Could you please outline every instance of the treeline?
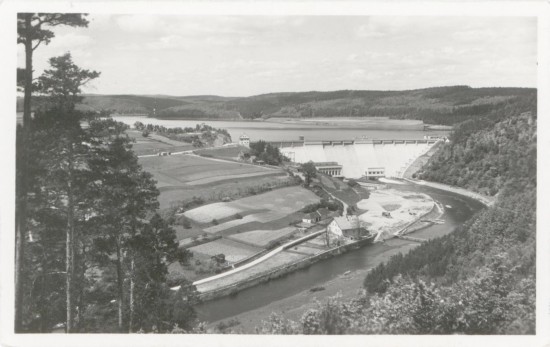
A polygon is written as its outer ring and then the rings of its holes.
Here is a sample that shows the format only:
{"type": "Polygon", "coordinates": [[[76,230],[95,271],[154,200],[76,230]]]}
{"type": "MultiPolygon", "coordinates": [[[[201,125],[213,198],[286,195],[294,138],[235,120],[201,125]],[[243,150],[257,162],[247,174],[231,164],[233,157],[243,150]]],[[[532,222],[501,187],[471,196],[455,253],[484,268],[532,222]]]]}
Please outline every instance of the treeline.
{"type": "Polygon", "coordinates": [[[512,107],[503,111],[498,117],[490,118],[471,119],[456,126],[452,134],[450,143],[444,144],[417,176],[422,179],[463,187],[490,196],[497,194],[501,189],[511,182],[521,181],[523,185],[530,187],[536,186],[536,105],[534,101],[529,107],[521,108],[512,107]]]}
{"type": "Polygon", "coordinates": [[[352,334],[364,333],[421,334],[535,334],[536,273],[536,99],[526,98],[523,103],[514,104],[490,113],[489,117],[472,118],[458,125],[448,144],[435,154],[419,177],[456,185],[498,197],[496,205],[483,210],[449,235],[424,243],[405,255],[399,254],[370,271],[364,280],[365,294],[346,302],[333,298],[306,312],[299,321],[292,321],[275,314],[256,328],[259,333],[352,334]]]}
{"type": "Polygon", "coordinates": [[[388,117],[394,119],[409,119],[422,120],[428,124],[451,125],[457,124],[472,118],[491,116],[512,105],[521,104],[529,99],[536,98],[536,90],[524,88],[473,88],[466,86],[453,86],[404,91],[373,91],[347,90],[327,92],[281,93],[260,95],[237,99],[226,102],[228,108],[237,110],[243,118],[253,119],[263,117],[297,117],[301,118],[324,117],[388,117]]]}
{"type": "Polygon", "coordinates": [[[421,120],[428,124],[451,125],[458,124],[470,119],[492,117],[501,113],[507,108],[523,104],[527,101],[536,97],[536,90],[528,88],[473,88],[466,86],[451,86],[412,90],[396,91],[345,90],[326,92],[275,93],[238,98],[209,97],[205,98],[194,97],[180,98],[161,96],[151,97],[118,95],[108,96],[88,96],[83,103],[97,110],[118,109],[126,113],[139,109],[153,117],[152,108],[156,109],[155,117],[170,119],[204,119],[208,118],[219,119],[250,119],[274,117],[291,117],[302,118],[325,117],[388,117],[394,119],[410,119],[421,120]]]}
{"type": "MultiPolygon", "coordinates": [[[[436,283],[419,280],[409,280],[399,276],[383,295],[371,295],[364,293],[351,300],[343,301],[337,296],[322,302],[318,301],[315,307],[306,311],[297,322],[274,313],[255,328],[258,334],[308,334],[323,335],[346,334],[409,334],[413,335],[464,334],[531,334],[535,333],[535,300],[536,288],[534,280],[530,279],[517,280],[513,273],[514,264],[506,260],[506,255],[499,255],[487,266],[480,267],[474,275],[449,286],[441,286],[436,283]]],[[[224,332],[239,332],[237,328],[224,332]]]]}
{"type": "Polygon", "coordinates": [[[223,143],[231,143],[231,137],[229,133],[226,129],[215,128],[205,124],[198,124],[194,127],[187,127],[183,128],[179,127],[165,127],[161,125],[145,124],[138,121],[134,123],[134,129],[141,131],[143,136],[146,137],[152,132],[157,133],[173,140],[191,143],[196,147],[202,147],[205,143],[211,145],[215,142],[219,135],[223,135],[223,143]]]}
{"type": "Polygon", "coordinates": [[[262,140],[250,143],[250,152],[245,154],[250,157],[255,157],[255,161],[261,160],[270,165],[280,165],[285,158],[280,151],[279,148],[272,145],[262,140]]]}
{"type": "MultiPolygon", "coordinates": [[[[49,332],[57,323],[69,324],[72,332],[103,332],[164,331],[173,329],[175,325],[189,329],[195,318],[190,304],[196,301],[195,292],[189,283],[183,283],[183,289],[178,292],[171,291],[166,282],[167,266],[170,262],[187,262],[187,253],[179,250],[174,231],[156,212],[158,191],[150,173],[144,172],[131,148],[131,139],[124,133],[128,126],[109,119],[87,119],[88,127],[83,130],[80,124],[86,115],[74,110],[74,100],[65,100],[52,93],[52,101],[59,97],[55,106],[46,111],[37,112],[31,124],[32,134],[17,148],[26,147],[29,173],[27,177],[28,226],[27,255],[23,261],[25,290],[24,297],[24,330],[31,332],[49,332]],[[71,321],[67,323],[67,310],[71,321]]],[[[80,69],[72,63],[69,55],[61,57],[63,63],[53,73],[66,74],[63,79],[71,80],[71,73],[79,73],[80,69]]],[[[17,138],[22,139],[21,127],[17,138]]]]}
{"type": "MultiPolygon", "coordinates": [[[[168,263],[188,261],[189,253],[179,249],[174,229],[157,214],[159,192],[151,175],[143,170],[131,148],[131,140],[125,133],[128,127],[109,118],[99,118],[97,113],[88,114],[78,111],[75,106],[81,101],[80,90],[83,85],[99,76],[99,72],[82,69],[73,63],[71,54],[49,59],[50,65],[33,85],[32,70],[28,65],[24,72],[25,105],[23,123],[17,127],[16,160],[16,273],[15,332],[45,333],[62,327],[66,332],[170,332],[176,327],[190,332],[196,324],[193,305],[197,300],[196,289],[183,278],[179,291],[171,290],[167,278],[168,263]],[[48,101],[30,117],[32,91],[48,101]]],[[[42,41],[51,39],[54,34],[40,26],[53,25],[87,26],[87,22],[82,14],[18,13],[19,42],[24,43],[29,55],[42,41]]]]}

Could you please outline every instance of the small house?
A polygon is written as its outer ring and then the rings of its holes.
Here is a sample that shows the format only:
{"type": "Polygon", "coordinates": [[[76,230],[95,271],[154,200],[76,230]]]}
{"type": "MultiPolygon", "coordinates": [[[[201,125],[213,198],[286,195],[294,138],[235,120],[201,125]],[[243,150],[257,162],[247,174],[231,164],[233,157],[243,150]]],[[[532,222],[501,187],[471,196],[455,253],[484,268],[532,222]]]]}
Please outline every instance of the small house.
{"type": "Polygon", "coordinates": [[[359,221],[356,216],[346,216],[344,217],[335,217],[332,221],[327,227],[327,232],[335,236],[342,238],[346,238],[350,239],[355,240],[362,238],[368,235],[369,233],[367,229],[361,226],[359,221]]]}
{"type": "Polygon", "coordinates": [[[321,215],[318,211],[314,211],[316,212],[308,213],[302,218],[302,222],[307,223],[313,224],[321,220],[321,215]]]}

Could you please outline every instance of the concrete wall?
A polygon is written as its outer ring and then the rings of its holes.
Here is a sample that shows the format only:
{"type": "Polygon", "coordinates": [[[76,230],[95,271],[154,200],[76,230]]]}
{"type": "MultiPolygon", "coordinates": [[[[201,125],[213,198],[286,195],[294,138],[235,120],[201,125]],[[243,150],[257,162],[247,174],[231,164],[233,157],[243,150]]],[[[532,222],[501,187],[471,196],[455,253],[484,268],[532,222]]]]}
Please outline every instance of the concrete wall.
{"type": "Polygon", "coordinates": [[[377,167],[384,167],[386,176],[391,177],[400,177],[405,169],[416,159],[427,152],[433,145],[434,141],[412,141],[403,140],[399,141],[370,141],[361,142],[357,141],[353,144],[339,144],[334,142],[328,145],[320,143],[312,143],[306,142],[301,146],[280,148],[281,152],[289,157],[293,157],[295,162],[300,163],[304,163],[309,161],[318,162],[329,162],[334,161],[343,166],[342,175],[348,178],[359,178],[365,175],[368,168],[377,167]]]}

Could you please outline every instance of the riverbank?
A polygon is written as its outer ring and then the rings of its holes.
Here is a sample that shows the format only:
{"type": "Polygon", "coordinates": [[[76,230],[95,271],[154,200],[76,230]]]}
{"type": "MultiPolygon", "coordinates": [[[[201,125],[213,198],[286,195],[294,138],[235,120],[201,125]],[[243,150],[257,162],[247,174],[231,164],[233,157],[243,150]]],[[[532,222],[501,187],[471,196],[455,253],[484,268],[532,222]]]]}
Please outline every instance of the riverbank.
{"type": "Polygon", "coordinates": [[[355,298],[362,289],[364,279],[370,269],[380,263],[386,262],[394,255],[401,253],[405,253],[419,245],[419,244],[397,239],[391,239],[384,243],[368,246],[370,255],[372,258],[372,265],[367,268],[357,270],[337,276],[331,280],[315,286],[315,287],[323,290],[313,292],[309,289],[304,290],[296,294],[283,299],[272,302],[262,307],[239,314],[229,318],[213,322],[209,324],[209,328],[213,329],[221,322],[232,320],[240,323],[232,329],[239,333],[255,333],[254,328],[260,325],[261,321],[267,319],[273,313],[281,314],[290,319],[295,320],[299,320],[306,311],[316,307],[316,301],[323,301],[332,296],[339,295],[343,300],[355,298]]]}
{"type": "MultiPolygon", "coordinates": [[[[365,240],[353,241],[348,239],[342,240],[337,247],[330,247],[326,245],[324,229],[323,232],[317,232],[313,238],[308,236],[303,237],[305,241],[297,247],[281,247],[248,264],[225,273],[214,276],[207,281],[202,280],[195,283],[203,301],[213,300],[222,297],[235,294],[249,288],[310,266],[319,261],[342,254],[372,242],[372,240],[365,240]]],[[[362,200],[357,203],[360,224],[372,232],[376,240],[394,237],[395,233],[401,231],[433,210],[436,202],[428,195],[419,193],[403,192],[393,189],[384,189],[371,192],[370,197],[362,200]]]]}
{"type": "Polygon", "coordinates": [[[496,202],[496,197],[485,196],[480,194],[463,188],[451,186],[445,184],[427,181],[410,179],[405,178],[405,180],[411,183],[430,187],[443,190],[471,198],[481,203],[487,207],[491,206],[496,202]]]}
{"type": "MultiPolygon", "coordinates": [[[[305,312],[316,307],[318,302],[322,302],[329,298],[338,295],[343,301],[353,299],[362,291],[364,279],[369,271],[378,264],[386,262],[393,256],[400,253],[405,254],[421,244],[397,238],[392,238],[367,247],[371,259],[365,268],[346,272],[330,280],[283,299],[272,302],[262,307],[252,310],[221,320],[210,323],[208,327],[213,333],[216,326],[222,322],[239,322],[232,329],[237,333],[251,334],[255,332],[255,328],[259,326],[261,321],[269,318],[272,313],[280,314],[289,319],[299,321],[305,312]]],[[[404,235],[427,229],[433,223],[424,223],[418,220],[402,230],[404,235]]],[[[437,201],[435,207],[422,218],[440,218],[443,214],[443,209],[437,201]]],[[[424,233],[423,238],[428,239],[442,236],[442,232],[436,231],[424,233]]]]}

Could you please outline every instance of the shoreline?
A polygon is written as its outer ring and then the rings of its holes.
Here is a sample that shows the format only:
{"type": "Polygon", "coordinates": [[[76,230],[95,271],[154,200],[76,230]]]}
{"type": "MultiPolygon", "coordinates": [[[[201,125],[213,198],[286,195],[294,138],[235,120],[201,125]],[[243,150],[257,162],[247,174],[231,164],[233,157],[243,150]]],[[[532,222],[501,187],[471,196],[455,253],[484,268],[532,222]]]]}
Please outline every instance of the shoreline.
{"type": "MultiPolygon", "coordinates": [[[[152,117],[145,115],[130,115],[118,114],[113,118],[136,117],[146,119],[166,121],[187,121],[200,123],[203,122],[245,122],[256,123],[260,125],[270,124],[275,126],[261,129],[267,130],[272,129],[278,130],[283,129],[305,130],[316,129],[328,129],[351,130],[361,129],[364,130],[382,130],[405,131],[419,131],[423,132],[444,131],[450,131],[443,129],[432,130],[434,129],[425,128],[425,124],[406,124],[408,120],[390,119],[386,119],[386,124],[381,119],[374,117],[368,117],[353,119],[348,119],[339,123],[340,117],[336,117],[325,119],[325,118],[313,121],[309,120],[305,121],[299,118],[293,119],[289,121],[288,118],[275,119],[273,118],[264,119],[212,118],[211,117],[198,119],[190,118],[174,118],[152,117]],[[398,123],[403,120],[403,124],[398,123]]],[[[252,126],[248,129],[256,129],[256,127],[252,126]]],[[[246,130],[247,127],[240,127],[246,130]]]]}
{"type": "Polygon", "coordinates": [[[492,206],[496,201],[496,197],[485,196],[475,192],[468,190],[464,188],[450,186],[446,184],[435,182],[420,180],[415,180],[407,178],[404,178],[405,181],[418,185],[422,185],[454,193],[460,195],[473,199],[481,203],[487,207],[492,206]]]}
{"type": "MultiPolygon", "coordinates": [[[[422,213],[413,216],[409,213],[406,218],[397,216],[393,217],[396,221],[389,225],[386,224],[387,217],[370,217],[376,220],[383,220],[380,225],[380,222],[372,224],[371,236],[360,240],[350,242],[340,246],[327,249],[323,251],[295,261],[281,265],[242,279],[233,283],[220,286],[216,286],[207,290],[199,292],[199,296],[203,302],[209,301],[236,294],[246,289],[310,266],[315,263],[325,259],[334,257],[379,241],[381,239],[387,240],[395,238],[397,234],[401,234],[414,225],[420,225],[420,229],[430,226],[430,223],[422,223],[421,219],[430,214],[438,208],[438,202],[428,195],[424,194],[424,201],[418,201],[414,203],[407,200],[401,208],[408,210],[414,206],[419,209],[423,209],[422,213]],[[414,205],[407,205],[409,203],[414,205]]],[[[397,192],[390,188],[388,192],[377,199],[373,196],[369,199],[376,204],[378,199],[382,199],[383,203],[388,203],[386,194],[403,199],[402,194],[397,192]]],[[[228,272],[237,272],[239,268],[237,268],[228,272]]],[[[229,276],[220,274],[213,277],[229,276]]],[[[403,213],[405,210],[397,210],[403,213]]],[[[242,265],[246,267],[249,265],[242,265]]]]}

